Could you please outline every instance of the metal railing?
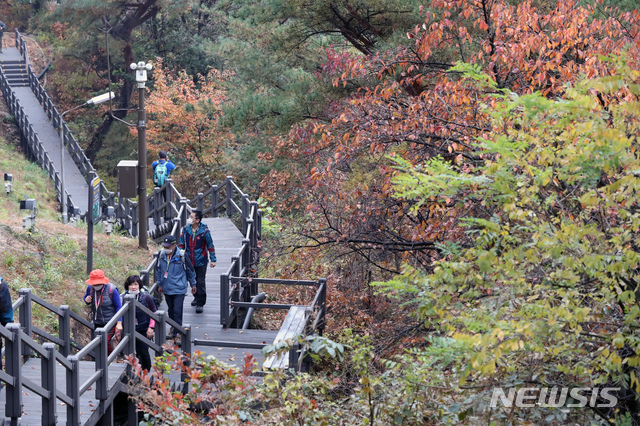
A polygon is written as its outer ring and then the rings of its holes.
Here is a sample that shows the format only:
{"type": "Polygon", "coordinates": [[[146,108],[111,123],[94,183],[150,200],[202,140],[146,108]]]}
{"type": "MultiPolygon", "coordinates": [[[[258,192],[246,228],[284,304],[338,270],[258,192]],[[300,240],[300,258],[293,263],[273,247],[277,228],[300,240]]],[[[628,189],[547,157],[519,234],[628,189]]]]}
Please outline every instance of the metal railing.
{"type": "MultiPolygon", "coordinates": [[[[108,389],[109,368],[119,357],[135,353],[135,341],[140,340],[154,350],[158,356],[170,349],[161,347],[166,341],[166,327],[171,325],[182,338],[182,355],[191,353],[191,330],[189,325],[180,326],[169,318],[165,311],[152,312],[130,295],[125,295],[123,306],[104,327],[95,329],[92,323],[70,310],[68,306],[56,307],[31,293],[30,289],[22,289],[13,307],[18,313],[20,323],[12,323],[0,327],[0,335],[6,342],[5,356],[6,362],[5,372],[0,370],[0,380],[6,384],[6,395],[5,416],[15,423],[23,414],[22,394],[27,389],[42,398],[42,425],[56,425],[56,408],[58,400],[67,406],[66,421],[68,425],[78,425],[80,421],[80,397],[92,388],[99,403],[98,413],[106,412],[105,402],[113,399],[113,393],[118,392],[119,388],[108,389]],[[57,316],[59,324],[57,337],[33,325],[32,320],[32,304],[38,305],[57,316]],[[137,308],[156,321],[154,341],[150,340],[135,330],[137,308]],[[37,383],[25,377],[22,371],[22,362],[31,357],[40,357],[41,383],[37,383]],[[74,340],[71,331],[71,319],[91,331],[96,336],[84,346],[74,340]],[[116,347],[108,355],[108,335],[121,317],[123,324],[123,337],[116,347]],[[87,358],[94,358],[96,371],[84,382],[80,382],[80,361],[87,358]],[[65,378],[56,378],[56,367],[59,363],[65,370],[65,378]],[[66,392],[59,389],[56,383],[64,379],[66,392]],[[35,342],[33,335],[45,343],[35,342]]],[[[182,374],[183,392],[188,392],[188,382],[182,374]]],[[[130,374],[130,366],[125,371],[130,374]]]]}

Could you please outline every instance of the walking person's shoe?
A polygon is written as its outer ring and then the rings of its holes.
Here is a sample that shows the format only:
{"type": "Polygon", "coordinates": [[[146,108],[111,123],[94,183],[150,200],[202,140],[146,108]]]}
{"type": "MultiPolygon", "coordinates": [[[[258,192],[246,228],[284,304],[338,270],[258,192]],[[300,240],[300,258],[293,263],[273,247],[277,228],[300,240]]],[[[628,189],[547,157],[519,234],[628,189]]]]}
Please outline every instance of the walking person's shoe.
{"type": "Polygon", "coordinates": [[[191,303],[191,306],[197,306],[197,301],[196,303],[195,297],[194,299],[191,303]]]}
{"type": "Polygon", "coordinates": [[[203,306],[196,306],[196,313],[203,313],[203,306]]]}

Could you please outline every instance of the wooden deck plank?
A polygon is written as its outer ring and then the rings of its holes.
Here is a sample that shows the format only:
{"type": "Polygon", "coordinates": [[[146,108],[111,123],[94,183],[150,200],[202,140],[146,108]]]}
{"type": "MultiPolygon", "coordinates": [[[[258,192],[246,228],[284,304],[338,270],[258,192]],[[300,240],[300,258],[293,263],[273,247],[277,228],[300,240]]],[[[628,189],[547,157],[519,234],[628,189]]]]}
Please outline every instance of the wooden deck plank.
{"type": "MultiPolygon", "coordinates": [[[[206,276],[207,300],[203,313],[197,314],[191,304],[193,297],[189,291],[184,301],[183,324],[191,326],[193,340],[207,341],[241,342],[261,344],[271,344],[278,332],[274,330],[248,330],[224,329],[220,324],[220,275],[227,272],[231,264],[231,257],[237,255],[242,245],[243,237],[230,218],[204,218],[203,223],[207,224],[211,233],[215,248],[217,260],[215,268],[208,267],[206,276]]],[[[258,362],[258,367],[263,364],[264,358],[260,349],[251,349],[214,347],[202,345],[193,345],[193,351],[200,351],[207,356],[210,355],[230,365],[241,366],[246,352],[252,353],[258,362]]],[[[166,303],[162,302],[160,309],[166,310],[166,303]]]]}
{"type": "MultiPolygon", "coordinates": [[[[306,322],[307,308],[306,306],[292,306],[289,310],[281,328],[280,329],[273,343],[274,344],[282,342],[287,340],[294,339],[302,333],[306,322]]],[[[271,355],[263,362],[263,369],[286,369],[289,365],[289,352],[278,355],[271,355]]]]}

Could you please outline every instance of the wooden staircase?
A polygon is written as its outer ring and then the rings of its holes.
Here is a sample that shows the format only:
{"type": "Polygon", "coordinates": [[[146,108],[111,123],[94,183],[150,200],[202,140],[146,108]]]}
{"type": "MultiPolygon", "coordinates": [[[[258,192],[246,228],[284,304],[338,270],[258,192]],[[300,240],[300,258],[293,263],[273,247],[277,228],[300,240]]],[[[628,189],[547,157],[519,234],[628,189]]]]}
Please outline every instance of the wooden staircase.
{"type": "Polygon", "coordinates": [[[26,64],[24,58],[19,60],[0,60],[0,68],[3,74],[5,75],[10,86],[15,87],[23,87],[29,85],[28,73],[26,64]]]}

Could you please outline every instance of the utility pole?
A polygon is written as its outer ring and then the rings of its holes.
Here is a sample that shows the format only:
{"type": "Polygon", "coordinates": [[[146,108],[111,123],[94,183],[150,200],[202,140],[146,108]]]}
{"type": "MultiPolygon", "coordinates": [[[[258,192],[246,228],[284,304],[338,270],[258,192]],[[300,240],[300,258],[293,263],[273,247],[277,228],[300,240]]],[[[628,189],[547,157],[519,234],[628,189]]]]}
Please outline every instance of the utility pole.
{"type": "Polygon", "coordinates": [[[139,247],[147,250],[147,232],[148,228],[147,207],[146,169],[147,165],[146,132],[145,84],[147,80],[147,71],[152,69],[152,64],[141,61],[139,62],[130,64],[131,69],[136,71],[136,80],[139,94],[138,111],[138,121],[137,125],[138,133],[138,212],[139,247]]]}

